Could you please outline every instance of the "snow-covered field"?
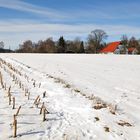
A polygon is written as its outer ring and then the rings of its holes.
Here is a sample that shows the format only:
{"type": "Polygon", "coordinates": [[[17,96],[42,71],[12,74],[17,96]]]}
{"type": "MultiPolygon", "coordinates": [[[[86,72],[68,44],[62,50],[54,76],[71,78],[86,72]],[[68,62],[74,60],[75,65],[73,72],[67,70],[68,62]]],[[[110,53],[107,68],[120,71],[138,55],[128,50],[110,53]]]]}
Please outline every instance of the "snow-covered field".
{"type": "Polygon", "coordinates": [[[4,84],[4,88],[0,85],[0,140],[15,139],[23,140],[27,139],[36,140],[140,140],[140,56],[116,55],[90,55],[85,54],[81,55],[43,54],[0,54],[1,61],[0,62],[0,70],[2,75],[2,79],[4,84]],[[22,106],[18,116],[16,117],[17,121],[17,138],[13,138],[13,115],[16,113],[19,106],[22,106]],[[15,97],[16,103],[15,109],[12,109],[12,101],[10,106],[8,103],[9,98],[7,93],[10,86],[12,87],[10,91],[12,98],[15,97]],[[46,112],[46,121],[42,122],[43,114],[40,114],[40,109],[43,103],[48,112],[46,112]],[[38,107],[34,102],[38,95],[38,107]],[[43,94],[46,90],[46,95],[43,99],[43,94]],[[6,90],[4,89],[6,82],[6,90]],[[28,99],[28,94],[31,97],[28,99]],[[24,95],[26,90],[26,96],[24,95]]]}

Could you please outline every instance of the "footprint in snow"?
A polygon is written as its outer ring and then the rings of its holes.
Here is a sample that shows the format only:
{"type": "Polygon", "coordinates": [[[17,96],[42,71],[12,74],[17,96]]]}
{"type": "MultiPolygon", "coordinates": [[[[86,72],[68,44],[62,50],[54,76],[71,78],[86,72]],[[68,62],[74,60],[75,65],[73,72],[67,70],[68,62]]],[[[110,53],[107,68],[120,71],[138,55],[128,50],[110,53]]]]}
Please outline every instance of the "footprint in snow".
{"type": "Polygon", "coordinates": [[[121,97],[124,98],[128,97],[126,93],[123,93],[121,97]]]}

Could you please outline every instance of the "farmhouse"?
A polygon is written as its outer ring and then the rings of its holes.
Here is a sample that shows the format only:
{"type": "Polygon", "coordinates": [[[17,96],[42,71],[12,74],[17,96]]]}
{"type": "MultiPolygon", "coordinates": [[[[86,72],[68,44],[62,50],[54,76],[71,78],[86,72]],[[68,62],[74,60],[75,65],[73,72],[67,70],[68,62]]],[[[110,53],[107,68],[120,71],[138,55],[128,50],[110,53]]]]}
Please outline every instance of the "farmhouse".
{"type": "Polygon", "coordinates": [[[136,48],[128,48],[128,49],[123,46],[125,45],[122,45],[121,41],[115,41],[117,42],[112,42],[110,43],[104,48],[100,51],[100,53],[109,54],[107,53],[120,54],[136,54],[137,52],[136,48]]]}

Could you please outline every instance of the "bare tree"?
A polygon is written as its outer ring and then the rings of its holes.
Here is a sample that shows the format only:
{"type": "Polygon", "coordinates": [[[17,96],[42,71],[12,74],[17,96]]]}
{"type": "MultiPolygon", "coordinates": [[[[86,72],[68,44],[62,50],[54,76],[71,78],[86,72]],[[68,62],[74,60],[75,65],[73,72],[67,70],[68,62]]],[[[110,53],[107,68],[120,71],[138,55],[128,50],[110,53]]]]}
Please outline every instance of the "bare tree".
{"type": "Polygon", "coordinates": [[[92,52],[96,53],[100,50],[102,45],[100,44],[104,43],[104,40],[107,39],[108,36],[105,31],[104,31],[100,29],[97,29],[93,31],[89,34],[88,38],[88,42],[89,48],[92,52]]]}
{"type": "Polygon", "coordinates": [[[26,40],[28,41],[24,41],[22,45],[20,45],[19,50],[20,52],[27,53],[32,53],[33,49],[32,46],[33,48],[33,44],[31,40],[26,40]]]}
{"type": "Polygon", "coordinates": [[[0,48],[3,49],[4,49],[4,42],[2,40],[0,43],[0,48]]]}
{"type": "Polygon", "coordinates": [[[84,42],[82,41],[77,37],[76,36],[75,40],[71,41],[68,41],[66,42],[67,46],[66,52],[69,53],[85,53],[84,46],[84,42]]]}
{"type": "Polygon", "coordinates": [[[138,43],[137,48],[136,46],[137,52],[136,53],[140,55],[140,40],[139,38],[138,43]]]}
{"type": "Polygon", "coordinates": [[[55,53],[56,51],[55,43],[52,38],[49,38],[44,41],[39,41],[37,47],[38,45],[37,51],[40,53],[55,53]]]}
{"type": "Polygon", "coordinates": [[[130,47],[131,47],[135,48],[139,45],[138,40],[137,41],[135,37],[131,37],[129,41],[129,45],[128,43],[130,49],[130,47]]]}
{"type": "Polygon", "coordinates": [[[78,53],[79,53],[81,42],[81,41],[77,36],[73,42],[72,40],[73,44],[73,52],[78,53]]]}

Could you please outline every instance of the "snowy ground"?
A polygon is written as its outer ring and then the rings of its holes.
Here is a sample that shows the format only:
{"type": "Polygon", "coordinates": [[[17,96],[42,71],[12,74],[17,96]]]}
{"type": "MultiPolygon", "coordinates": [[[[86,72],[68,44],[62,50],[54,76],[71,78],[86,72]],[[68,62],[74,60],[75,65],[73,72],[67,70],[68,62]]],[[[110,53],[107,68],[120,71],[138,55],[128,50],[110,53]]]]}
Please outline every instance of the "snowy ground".
{"type": "Polygon", "coordinates": [[[0,84],[0,99],[1,97],[0,106],[0,139],[5,140],[12,139],[13,131],[12,124],[13,120],[13,116],[16,112],[18,107],[21,105],[21,109],[19,114],[17,117],[18,126],[16,139],[23,140],[27,139],[42,140],[140,140],[140,73],[139,75],[140,68],[140,56],[100,55],[60,55],[52,54],[48,55],[38,54],[0,54],[0,58],[7,62],[6,64],[1,63],[0,71],[1,71],[4,83],[6,83],[7,89],[3,89],[0,84]],[[7,92],[10,85],[12,97],[15,97],[16,101],[16,109],[12,109],[12,105],[8,105],[8,101],[7,92]],[[43,101],[48,112],[46,115],[46,122],[42,121],[43,116],[39,114],[43,101]],[[19,83],[15,83],[15,81],[9,73],[14,74],[23,85],[23,89],[19,87],[19,83]],[[10,63],[13,67],[17,69],[21,74],[15,72],[9,68],[7,63],[10,63]],[[34,105],[34,101],[39,94],[40,98],[39,106],[34,105]],[[28,101],[28,95],[25,97],[25,88],[30,92],[30,98],[28,101]],[[47,95],[44,99],[42,95],[45,90],[47,95]],[[101,105],[101,108],[96,109],[101,105]],[[33,84],[33,83],[35,83],[35,88],[33,84]]]}

